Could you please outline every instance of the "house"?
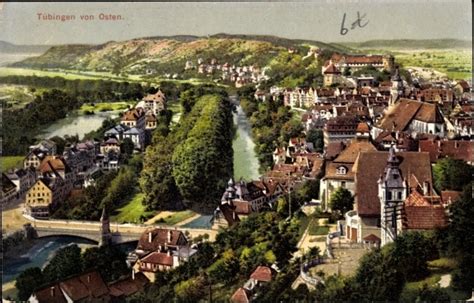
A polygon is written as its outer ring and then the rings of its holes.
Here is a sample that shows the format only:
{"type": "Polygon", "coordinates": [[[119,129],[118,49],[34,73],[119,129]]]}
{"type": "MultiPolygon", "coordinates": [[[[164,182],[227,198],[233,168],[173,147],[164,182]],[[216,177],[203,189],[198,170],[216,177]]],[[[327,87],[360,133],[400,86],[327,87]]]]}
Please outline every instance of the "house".
{"type": "Polygon", "coordinates": [[[96,270],[83,273],[49,285],[45,287],[35,290],[28,300],[27,302],[36,303],[87,302],[109,302],[111,301],[109,288],[99,273],[96,270]]]}
{"type": "Polygon", "coordinates": [[[147,113],[145,118],[146,126],[145,124],[145,129],[150,130],[152,130],[156,128],[157,126],[157,119],[155,114],[151,113],[147,113]]]}
{"type": "Polygon", "coordinates": [[[74,173],[64,158],[56,156],[47,156],[43,160],[38,168],[38,173],[40,177],[49,177],[56,178],[59,176],[63,181],[63,189],[66,195],[72,190],[76,175],[74,173]]]}
{"type": "Polygon", "coordinates": [[[395,149],[395,151],[418,151],[418,140],[411,137],[408,133],[404,132],[396,131],[388,131],[384,130],[379,134],[377,138],[374,139],[374,143],[379,150],[389,150],[392,145],[395,149]]]}
{"type": "Polygon", "coordinates": [[[133,266],[133,271],[143,273],[151,282],[155,281],[156,272],[169,270],[178,266],[184,262],[186,262],[198,251],[188,245],[188,241],[184,234],[178,230],[158,228],[146,230],[140,237],[137,247],[134,252],[129,254],[128,259],[130,263],[135,263],[133,266]]]}
{"type": "Polygon", "coordinates": [[[328,204],[334,191],[341,187],[350,191],[353,196],[356,192],[355,187],[355,176],[353,171],[353,167],[360,153],[363,152],[376,151],[375,147],[367,138],[361,137],[357,137],[351,141],[351,143],[343,150],[339,154],[333,161],[327,161],[324,176],[320,182],[320,196],[326,210],[329,209],[328,204]]]}
{"type": "Polygon", "coordinates": [[[377,138],[378,134],[384,130],[391,131],[404,131],[421,134],[437,134],[443,137],[446,131],[445,126],[444,117],[437,104],[423,102],[402,98],[398,103],[387,111],[380,123],[373,128],[373,138],[377,138]]]}
{"type": "Polygon", "coordinates": [[[142,108],[134,108],[127,111],[122,115],[121,119],[121,123],[130,128],[135,127],[140,129],[144,129],[145,127],[145,110],[142,108]]]}
{"type": "Polygon", "coordinates": [[[57,175],[54,177],[42,177],[37,180],[35,184],[31,187],[26,196],[25,203],[25,210],[28,215],[37,218],[48,218],[51,210],[55,209],[66,196],[64,188],[64,182],[61,176],[57,175]]]}
{"type": "Polygon", "coordinates": [[[428,152],[430,155],[430,162],[435,163],[440,159],[447,157],[464,161],[472,165],[474,164],[473,155],[474,142],[465,140],[421,140],[419,143],[419,152],[428,152]]]}
{"type": "Polygon", "coordinates": [[[32,167],[36,169],[40,164],[43,159],[49,154],[39,149],[34,149],[29,151],[25,158],[23,162],[23,167],[26,169],[32,167]]]}
{"type": "Polygon", "coordinates": [[[144,111],[146,112],[150,112],[155,115],[157,115],[162,111],[166,109],[166,97],[164,93],[160,90],[159,90],[154,94],[149,94],[142,99],[143,102],[144,100],[144,111]]]}
{"type": "Polygon", "coordinates": [[[118,155],[120,154],[120,146],[119,142],[116,138],[112,137],[109,138],[100,144],[100,153],[106,155],[104,154],[108,154],[112,152],[118,155]]]}
{"type": "Polygon", "coordinates": [[[16,186],[8,177],[5,173],[2,173],[2,188],[1,201],[1,205],[3,205],[11,201],[16,198],[17,191],[17,187],[16,186]]]}
{"type": "Polygon", "coordinates": [[[104,135],[105,138],[110,138],[112,137],[120,141],[123,140],[123,133],[129,129],[129,128],[131,128],[121,124],[118,124],[105,132],[104,135]]]}
{"type": "Polygon", "coordinates": [[[271,268],[267,266],[258,266],[250,276],[249,280],[241,287],[237,289],[231,297],[230,301],[234,303],[242,303],[251,302],[258,298],[258,291],[262,284],[271,282],[273,277],[273,273],[271,268]]]}
{"type": "Polygon", "coordinates": [[[330,142],[334,142],[339,141],[348,142],[353,139],[356,135],[357,129],[359,122],[355,116],[348,115],[346,116],[340,116],[333,118],[329,119],[326,124],[323,131],[324,137],[324,145],[327,146],[330,142]]]}
{"type": "Polygon", "coordinates": [[[32,187],[36,180],[36,172],[33,167],[30,167],[26,169],[21,168],[21,169],[12,170],[7,172],[7,177],[15,184],[16,188],[16,197],[21,199],[28,190],[32,187]]]}
{"type": "MultiPolygon", "coordinates": [[[[352,168],[355,175],[355,190],[357,194],[355,198],[355,210],[346,214],[346,232],[351,232],[345,236],[354,241],[360,242],[372,234],[381,239],[382,245],[394,234],[387,232],[381,232],[383,220],[387,223],[388,218],[383,219],[381,214],[388,213],[395,213],[398,221],[402,220],[403,203],[410,193],[408,189],[417,189],[421,186],[424,191],[424,196],[434,196],[431,166],[429,153],[423,152],[396,152],[392,147],[389,152],[375,151],[361,152],[352,168]],[[397,206],[394,211],[393,205],[397,206]],[[389,208],[384,212],[385,207],[389,208]]],[[[403,225],[397,224],[398,228],[403,225]]]]}
{"type": "Polygon", "coordinates": [[[391,55],[384,55],[386,56],[378,55],[348,55],[335,53],[330,57],[330,62],[336,66],[340,69],[349,68],[353,71],[370,66],[374,67],[378,69],[382,69],[386,70],[390,72],[394,69],[395,65],[395,58],[391,55]]]}
{"type": "Polygon", "coordinates": [[[57,151],[57,147],[55,142],[49,139],[44,139],[39,142],[39,143],[35,145],[31,145],[29,148],[30,151],[37,150],[39,150],[46,154],[51,155],[56,155],[57,151]]]}
{"type": "Polygon", "coordinates": [[[228,183],[228,186],[221,199],[221,203],[231,200],[236,212],[239,216],[245,216],[249,215],[253,212],[258,212],[266,205],[272,202],[266,194],[266,189],[259,186],[253,182],[246,182],[242,180],[236,182],[231,178],[228,183]]]}
{"type": "Polygon", "coordinates": [[[145,134],[144,130],[136,127],[133,127],[126,131],[125,131],[123,135],[124,139],[128,138],[133,142],[135,149],[139,150],[143,150],[145,146],[145,134]]]}
{"type": "Polygon", "coordinates": [[[341,73],[341,71],[334,64],[330,63],[329,65],[325,66],[322,67],[323,81],[325,87],[332,86],[332,85],[340,83],[342,78],[341,73]]]}
{"type": "Polygon", "coordinates": [[[132,270],[132,275],[112,282],[108,285],[110,297],[112,302],[116,302],[120,300],[124,300],[125,298],[130,296],[138,292],[143,291],[145,287],[149,282],[145,275],[141,273],[134,273],[132,270]]]}

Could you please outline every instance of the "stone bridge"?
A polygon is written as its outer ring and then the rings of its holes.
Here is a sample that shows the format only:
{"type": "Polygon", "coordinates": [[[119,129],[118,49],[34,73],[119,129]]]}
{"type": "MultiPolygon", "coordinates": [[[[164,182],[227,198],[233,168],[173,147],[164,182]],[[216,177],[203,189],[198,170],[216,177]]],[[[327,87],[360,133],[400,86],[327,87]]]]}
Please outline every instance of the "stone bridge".
{"type": "MultiPolygon", "coordinates": [[[[101,228],[101,223],[94,221],[57,220],[42,220],[33,218],[27,215],[24,215],[31,225],[33,229],[33,236],[38,238],[42,237],[57,236],[72,236],[87,239],[99,243],[102,237],[101,228]]],[[[138,241],[139,238],[146,230],[154,228],[177,229],[176,227],[163,225],[149,225],[127,224],[121,224],[110,222],[110,228],[111,242],[114,244],[126,243],[127,242],[138,241]]],[[[184,233],[188,232],[188,233],[191,238],[206,234],[209,235],[209,240],[213,242],[218,231],[211,229],[178,228],[184,233]]]]}

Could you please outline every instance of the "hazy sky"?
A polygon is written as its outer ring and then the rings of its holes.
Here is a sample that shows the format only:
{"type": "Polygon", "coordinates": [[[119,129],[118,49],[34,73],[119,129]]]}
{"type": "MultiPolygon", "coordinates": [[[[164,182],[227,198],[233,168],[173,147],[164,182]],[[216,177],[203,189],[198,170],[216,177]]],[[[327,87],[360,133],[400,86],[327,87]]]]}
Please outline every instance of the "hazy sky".
{"type": "Polygon", "coordinates": [[[209,35],[222,32],[234,34],[268,34],[282,37],[318,40],[326,42],[341,42],[364,41],[374,39],[405,39],[454,38],[472,40],[472,13],[470,0],[442,1],[405,1],[385,0],[357,1],[353,0],[345,1],[326,0],[315,2],[250,2],[238,3],[208,2],[114,3],[0,3],[0,39],[17,44],[101,43],[112,40],[121,40],[150,36],[162,36],[182,34],[197,35],[209,35]],[[340,35],[341,23],[346,12],[345,24],[348,29],[357,16],[358,11],[366,16],[362,24],[369,21],[365,27],[351,30],[345,35],[340,35]],[[75,15],[75,20],[62,22],[38,20],[38,13],[48,14],[75,15]],[[121,15],[124,20],[114,21],[99,20],[99,13],[121,15]],[[94,21],[82,21],[80,15],[94,15],[94,21]]]}

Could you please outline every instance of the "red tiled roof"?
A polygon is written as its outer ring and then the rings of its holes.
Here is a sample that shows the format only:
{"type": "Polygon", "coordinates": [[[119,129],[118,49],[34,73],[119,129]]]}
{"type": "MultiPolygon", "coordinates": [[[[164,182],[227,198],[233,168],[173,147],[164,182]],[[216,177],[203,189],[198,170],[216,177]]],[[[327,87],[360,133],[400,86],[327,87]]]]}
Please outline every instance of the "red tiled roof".
{"type": "MultiPolygon", "coordinates": [[[[376,151],[374,152],[361,152],[355,165],[354,172],[355,170],[356,193],[356,208],[359,214],[363,216],[380,216],[380,202],[378,196],[378,180],[383,172],[387,162],[388,156],[388,152],[376,151]]],[[[420,183],[428,181],[431,189],[432,183],[431,164],[429,158],[429,154],[424,152],[397,152],[397,157],[400,161],[400,168],[404,179],[409,179],[410,174],[413,174],[420,183]]]]}
{"type": "Polygon", "coordinates": [[[324,74],[339,74],[341,73],[337,67],[333,64],[331,64],[324,70],[324,74]]]}
{"type": "Polygon", "coordinates": [[[235,207],[234,212],[235,210],[236,214],[244,215],[248,215],[252,212],[251,205],[249,202],[245,201],[238,201],[234,200],[233,203],[235,207]]]}
{"type": "Polygon", "coordinates": [[[379,243],[381,242],[381,239],[375,235],[373,234],[371,234],[367,236],[362,239],[366,241],[368,242],[379,243]]]}
{"type": "Polygon", "coordinates": [[[144,114],[144,111],[141,109],[143,108],[134,108],[125,112],[122,116],[121,120],[124,121],[136,121],[140,119],[144,114]]]}
{"type": "Polygon", "coordinates": [[[168,253],[158,252],[152,252],[145,257],[140,260],[141,262],[154,264],[161,265],[172,266],[173,264],[173,256],[166,254],[168,253]]]}
{"type": "Polygon", "coordinates": [[[181,231],[177,230],[158,228],[154,228],[146,231],[142,234],[139,240],[137,248],[146,251],[154,251],[158,250],[160,246],[163,247],[166,245],[171,246],[186,245],[187,241],[184,235],[181,231]],[[171,233],[170,239],[168,238],[170,233],[171,233]],[[151,234],[151,242],[150,239],[150,232],[151,234]]]}
{"type": "Polygon", "coordinates": [[[109,291],[107,286],[102,278],[98,272],[94,271],[90,272],[87,272],[80,275],[63,281],[59,283],[62,290],[74,301],[78,301],[87,298],[91,300],[103,297],[108,295],[109,291]]]}
{"type": "Polygon", "coordinates": [[[268,282],[272,280],[272,272],[270,268],[266,266],[258,266],[256,270],[251,274],[250,278],[254,279],[255,280],[263,282],[268,282]]]}
{"type": "Polygon", "coordinates": [[[459,200],[461,196],[462,193],[458,191],[442,191],[441,193],[441,197],[444,204],[450,204],[459,200]]]}
{"type": "Polygon", "coordinates": [[[376,151],[376,149],[372,143],[367,140],[363,140],[355,139],[351,141],[351,142],[337,157],[334,161],[335,162],[351,163],[355,163],[356,160],[359,153],[362,152],[372,151],[376,151]]]}
{"type": "Polygon", "coordinates": [[[404,211],[404,227],[408,229],[416,229],[418,230],[433,229],[446,226],[447,224],[447,217],[444,208],[440,205],[428,205],[426,206],[405,206],[404,211]]]}
{"type": "Polygon", "coordinates": [[[368,124],[365,122],[360,122],[357,126],[356,132],[366,133],[370,131],[368,124]]]}
{"type": "Polygon", "coordinates": [[[232,303],[249,303],[250,301],[247,292],[244,288],[240,287],[241,288],[237,289],[230,299],[232,303]]]}
{"type": "Polygon", "coordinates": [[[59,286],[59,284],[54,284],[54,285],[46,287],[43,288],[34,292],[34,295],[39,303],[66,303],[67,301],[62,292],[59,286]]]}
{"type": "Polygon", "coordinates": [[[474,141],[448,140],[423,140],[419,142],[419,150],[425,152],[429,152],[431,162],[436,162],[438,159],[446,157],[462,160],[467,162],[472,161],[473,157],[472,151],[474,146],[474,141]]]}

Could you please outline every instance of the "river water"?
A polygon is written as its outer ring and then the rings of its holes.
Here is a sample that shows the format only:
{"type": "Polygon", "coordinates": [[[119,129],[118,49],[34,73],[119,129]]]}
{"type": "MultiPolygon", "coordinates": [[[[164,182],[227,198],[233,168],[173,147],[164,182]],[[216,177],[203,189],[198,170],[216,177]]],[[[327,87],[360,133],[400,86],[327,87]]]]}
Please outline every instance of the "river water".
{"type": "Polygon", "coordinates": [[[121,110],[117,111],[97,112],[93,115],[80,115],[76,113],[72,113],[67,117],[56,121],[43,130],[42,130],[40,135],[37,137],[46,138],[50,138],[56,136],[74,135],[78,135],[80,139],[87,133],[96,130],[101,127],[104,120],[108,118],[117,118],[121,110]]]}
{"type": "Polygon", "coordinates": [[[234,158],[234,178],[238,180],[242,178],[248,181],[258,179],[260,175],[259,172],[259,164],[257,156],[255,152],[255,145],[251,136],[251,126],[245,114],[240,105],[237,105],[236,111],[233,115],[234,123],[237,127],[236,132],[236,136],[233,142],[234,158]]]}

